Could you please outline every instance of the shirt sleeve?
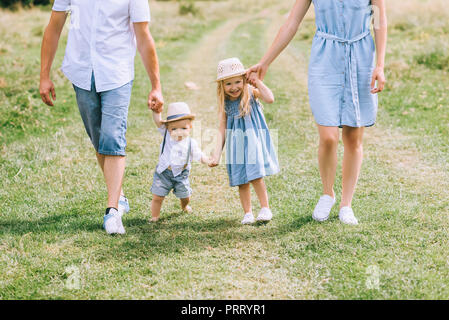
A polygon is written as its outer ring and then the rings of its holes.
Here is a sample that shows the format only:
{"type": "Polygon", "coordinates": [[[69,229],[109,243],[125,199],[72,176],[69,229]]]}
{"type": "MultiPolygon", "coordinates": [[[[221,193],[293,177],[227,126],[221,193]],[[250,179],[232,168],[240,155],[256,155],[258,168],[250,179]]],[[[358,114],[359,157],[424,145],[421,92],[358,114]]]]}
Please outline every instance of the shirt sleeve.
{"type": "Polygon", "coordinates": [[[68,11],[70,8],[71,4],[71,0],[55,0],[52,9],[54,11],[68,11]]]}
{"type": "Polygon", "coordinates": [[[204,154],[199,147],[197,141],[193,139],[191,139],[192,144],[191,147],[191,155],[193,160],[199,162],[201,162],[201,158],[206,155],[204,155],[204,154]]]}
{"type": "Polygon", "coordinates": [[[148,0],[130,0],[129,7],[130,18],[131,22],[135,23],[138,22],[147,22],[151,21],[150,10],[148,0]]]}

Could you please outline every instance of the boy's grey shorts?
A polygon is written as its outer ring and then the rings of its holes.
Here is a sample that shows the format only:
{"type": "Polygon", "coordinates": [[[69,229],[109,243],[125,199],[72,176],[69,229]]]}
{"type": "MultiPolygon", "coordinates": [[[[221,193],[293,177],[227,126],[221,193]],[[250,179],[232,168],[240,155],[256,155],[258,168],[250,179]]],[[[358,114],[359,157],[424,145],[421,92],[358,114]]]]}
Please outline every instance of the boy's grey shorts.
{"type": "Polygon", "coordinates": [[[181,199],[190,197],[192,193],[189,180],[189,169],[184,169],[178,176],[174,177],[173,172],[169,169],[167,169],[160,174],[156,171],[154,172],[152,185],[151,190],[152,193],[158,196],[164,197],[168,195],[173,188],[173,192],[177,198],[181,199]]]}

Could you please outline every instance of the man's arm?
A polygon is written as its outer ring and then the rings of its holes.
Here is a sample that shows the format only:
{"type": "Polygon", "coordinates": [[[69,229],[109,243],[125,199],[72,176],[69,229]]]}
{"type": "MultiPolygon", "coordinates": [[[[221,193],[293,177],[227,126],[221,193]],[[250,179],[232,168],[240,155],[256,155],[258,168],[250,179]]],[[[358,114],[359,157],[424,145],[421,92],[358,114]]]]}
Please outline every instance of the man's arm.
{"type": "Polygon", "coordinates": [[[50,71],[57,49],[60,36],[67,17],[67,13],[62,11],[52,11],[51,17],[49,23],[44,32],[41,50],[41,60],[40,83],[39,91],[43,102],[50,106],[54,106],[52,99],[56,100],[55,88],[53,83],[50,78],[50,71]]]}
{"type": "Polygon", "coordinates": [[[148,27],[148,22],[137,22],[133,24],[137,42],[137,47],[148,75],[152,84],[152,89],[149,95],[148,102],[148,106],[150,109],[160,113],[162,110],[164,102],[161,90],[159,67],[155,44],[148,27]]]}

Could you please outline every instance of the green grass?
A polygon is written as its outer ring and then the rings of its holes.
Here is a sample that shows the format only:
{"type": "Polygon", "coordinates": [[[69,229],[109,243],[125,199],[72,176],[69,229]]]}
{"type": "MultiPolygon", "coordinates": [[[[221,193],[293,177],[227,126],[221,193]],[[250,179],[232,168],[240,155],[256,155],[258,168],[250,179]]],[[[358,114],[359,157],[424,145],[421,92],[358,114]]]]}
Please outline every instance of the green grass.
{"type": "MultiPolygon", "coordinates": [[[[314,29],[312,14],[308,16],[291,45],[272,65],[266,79],[276,98],[275,104],[263,106],[269,126],[277,137],[281,173],[266,179],[271,205],[276,216],[268,225],[240,226],[242,214],[236,188],[229,188],[224,165],[213,170],[195,163],[191,179],[194,194],[192,199],[193,215],[181,214],[177,199],[171,194],[163,204],[161,222],[156,225],[148,225],[151,177],[156,164],[160,138],[145,104],[150,85],[140,60],[136,57],[136,75],[129,117],[127,168],[124,187],[133,208],[124,219],[126,236],[109,236],[100,228],[107,192],[77,110],[72,87],[56,69],[52,74],[57,87],[58,103],[54,108],[44,107],[37,95],[40,33],[48,18],[48,12],[34,9],[13,13],[0,11],[0,97],[4,103],[0,115],[0,200],[3,204],[0,219],[0,299],[149,299],[198,298],[269,299],[294,298],[317,299],[445,299],[449,296],[448,239],[449,188],[448,153],[449,78],[444,63],[447,50],[436,45],[448,35],[447,19],[432,19],[416,10],[391,12],[387,64],[388,88],[381,96],[377,126],[366,130],[364,163],[353,206],[361,224],[355,227],[345,226],[338,221],[336,207],[327,223],[315,223],[310,215],[321,191],[316,155],[318,137],[307,99],[307,62],[314,29]],[[7,33],[9,21],[15,21],[22,32],[7,33]],[[372,269],[378,273],[379,287],[369,287],[370,279],[376,279],[372,269]]],[[[237,55],[247,67],[256,62],[270,43],[291,4],[268,0],[249,2],[236,1],[195,3],[202,15],[178,15],[178,3],[151,1],[153,21],[151,29],[157,43],[165,101],[186,100],[197,115],[193,132],[207,150],[213,143],[209,133],[216,127],[215,87],[213,81],[218,60],[237,55]],[[195,81],[202,89],[190,92],[184,86],[185,81],[195,81]]],[[[59,67],[63,54],[63,39],[55,63],[59,67]]],[[[338,196],[341,192],[341,177],[338,173],[335,189],[338,196]]],[[[407,0],[412,9],[418,0],[407,0]]],[[[254,196],[254,211],[259,208],[254,196]]]]}

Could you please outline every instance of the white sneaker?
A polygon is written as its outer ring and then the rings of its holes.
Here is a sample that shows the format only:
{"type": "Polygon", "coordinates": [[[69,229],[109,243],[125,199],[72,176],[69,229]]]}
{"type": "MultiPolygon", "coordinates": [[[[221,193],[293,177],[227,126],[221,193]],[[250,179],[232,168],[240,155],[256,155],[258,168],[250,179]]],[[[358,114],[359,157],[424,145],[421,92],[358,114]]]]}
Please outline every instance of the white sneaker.
{"type": "Polygon", "coordinates": [[[339,218],[343,223],[351,225],[357,225],[358,223],[358,221],[354,215],[352,208],[348,207],[342,207],[339,212],[339,218]]]}
{"type": "Polygon", "coordinates": [[[125,196],[121,195],[119,199],[118,206],[118,210],[121,214],[126,213],[128,213],[130,209],[129,202],[127,198],[125,196]]]}
{"type": "Polygon", "coordinates": [[[324,195],[322,196],[321,196],[315,208],[312,216],[314,220],[322,222],[328,219],[332,208],[335,203],[335,199],[328,195],[324,195]]]}
{"type": "Polygon", "coordinates": [[[256,220],[260,222],[270,221],[272,218],[272,213],[270,209],[266,207],[263,207],[259,212],[259,213],[256,220]]]}
{"type": "Polygon", "coordinates": [[[120,234],[125,234],[125,230],[122,221],[122,217],[123,213],[118,212],[116,216],[117,229],[117,233],[120,234]]]}
{"type": "Polygon", "coordinates": [[[117,222],[117,216],[119,216],[119,214],[117,210],[113,208],[111,208],[108,214],[104,216],[104,220],[103,227],[109,235],[110,234],[118,233],[119,226],[117,222]]]}
{"type": "Polygon", "coordinates": [[[251,224],[255,222],[254,216],[253,216],[252,212],[250,212],[245,214],[243,220],[240,222],[245,225],[246,224],[251,224]]]}

